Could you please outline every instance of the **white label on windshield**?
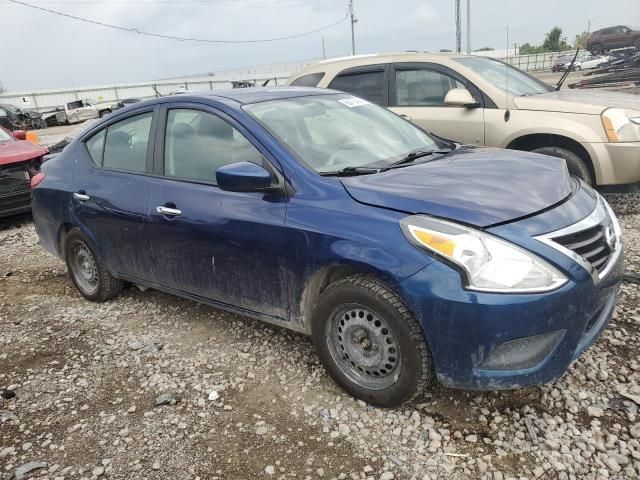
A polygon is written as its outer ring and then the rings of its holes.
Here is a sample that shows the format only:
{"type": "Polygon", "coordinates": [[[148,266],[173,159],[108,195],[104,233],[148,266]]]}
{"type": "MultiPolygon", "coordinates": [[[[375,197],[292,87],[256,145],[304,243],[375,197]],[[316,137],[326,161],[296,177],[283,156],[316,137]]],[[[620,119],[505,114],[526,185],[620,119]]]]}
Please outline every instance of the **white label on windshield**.
{"type": "Polygon", "coordinates": [[[350,97],[340,100],[339,101],[339,102],[350,108],[358,107],[359,106],[367,105],[371,102],[355,97],[350,97]]]}

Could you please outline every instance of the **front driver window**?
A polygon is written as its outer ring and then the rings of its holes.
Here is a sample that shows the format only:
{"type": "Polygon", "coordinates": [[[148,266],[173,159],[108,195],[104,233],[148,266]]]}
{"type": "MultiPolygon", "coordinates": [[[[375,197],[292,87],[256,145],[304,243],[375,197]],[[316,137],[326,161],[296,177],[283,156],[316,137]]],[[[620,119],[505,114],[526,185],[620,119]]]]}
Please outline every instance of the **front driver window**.
{"type": "Polygon", "coordinates": [[[222,166],[244,161],[262,165],[262,157],[258,150],[238,131],[226,121],[215,115],[197,110],[185,109],[171,109],[168,114],[165,138],[164,163],[164,172],[166,176],[184,179],[216,183],[215,171],[222,166]]]}
{"type": "Polygon", "coordinates": [[[450,76],[428,69],[413,69],[409,70],[396,70],[396,104],[399,106],[445,106],[444,99],[449,90],[453,88],[464,88],[462,84],[450,76]]]}

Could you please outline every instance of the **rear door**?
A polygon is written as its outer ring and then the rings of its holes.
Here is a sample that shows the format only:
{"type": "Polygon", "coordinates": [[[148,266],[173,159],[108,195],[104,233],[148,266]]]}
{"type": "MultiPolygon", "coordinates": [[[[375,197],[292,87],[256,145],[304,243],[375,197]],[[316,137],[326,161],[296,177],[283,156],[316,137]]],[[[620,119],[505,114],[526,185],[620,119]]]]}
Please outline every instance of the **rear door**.
{"type": "Polygon", "coordinates": [[[285,242],[284,231],[287,196],[281,193],[231,192],[221,190],[216,184],[215,170],[222,166],[243,161],[261,164],[275,172],[277,164],[240,124],[216,109],[198,104],[183,103],[164,110],[158,132],[154,172],[149,191],[148,229],[151,280],[157,285],[205,298],[226,305],[284,320],[288,319],[288,291],[284,264],[285,242]]]}
{"type": "Polygon", "coordinates": [[[127,117],[91,133],[78,144],[77,165],[73,178],[73,203],[78,222],[86,234],[91,238],[109,269],[121,275],[136,278],[145,278],[148,267],[148,240],[144,229],[149,186],[148,175],[152,168],[153,143],[149,139],[154,137],[156,118],[153,108],[131,112],[127,117]]]}
{"type": "Polygon", "coordinates": [[[485,141],[484,122],[484,107],[482,95],[477,88],[455,72],[441,65],[425,63],[396,63],[389,73],[389,108],[425,129],[441,137],[468,144],[483,145],[485,141]],[[466,87],[479,103],[479,107],[448,106],[443,102],[449,89],[466,87]]]}

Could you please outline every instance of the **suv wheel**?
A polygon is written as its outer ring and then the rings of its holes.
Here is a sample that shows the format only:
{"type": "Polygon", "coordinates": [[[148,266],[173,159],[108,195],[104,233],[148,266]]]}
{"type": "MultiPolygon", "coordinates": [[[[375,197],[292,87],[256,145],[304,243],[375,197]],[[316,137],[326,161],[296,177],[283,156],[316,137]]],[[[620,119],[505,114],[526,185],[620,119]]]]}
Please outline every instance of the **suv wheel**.
{"type": "Polygon", "coordinates": [[[593,184],[590,171],[588,167],[580,157],[574,153],[564,148],[550,146],[548,147],[543,147],[532,150],[533,153],[537,153],[545,155],[557,157],[565,159],[569,173],[579,178],[589,185],[593,184]]]}
{"type": "Polygon", "coordinates": [[[90,301],[102,302],[114,298],[120,293],[122,286],[122,281],[111,275],[104,264],[91,247],[85,236],[78,228],[73,228],[66,237],[64,243],[65,260],[72,280],[79,292],[90,301]]]}
{"type": "Polygon", "coordinates": [[[373,405],[381,407],[397,406],[419,394],[431,381],[433,369],[431,355],[418,322],[397,295],[378,280],[365,276],[352,276],[330,285],[320,296],[312,317],[312,337],[320,359],[331,377],[348,393],[373,405]]]}
{"type": "Polygon", "coordinates": [[[640,37],[639,37],[635,40],[634,45],[637,50],[640,50],[640,37]]]}
{"type": "Polygon", "coordinates": [[[590,53],[593,55],[598,55],[602,54],[603,50],[603,48],[601,44],[597,43],[591,46],[590,53]]]}

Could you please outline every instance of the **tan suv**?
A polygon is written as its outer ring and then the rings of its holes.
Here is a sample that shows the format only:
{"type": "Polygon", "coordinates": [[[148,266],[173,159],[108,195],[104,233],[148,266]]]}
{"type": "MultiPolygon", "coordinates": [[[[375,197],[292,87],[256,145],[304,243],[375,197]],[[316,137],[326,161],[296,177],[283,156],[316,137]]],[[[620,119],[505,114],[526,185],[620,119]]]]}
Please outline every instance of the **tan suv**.
{"type": "Polygon", "coordinates": [[[640,95],[590,90],[565,90],[555,91],[554,87],[500,61],[484,57],[447,54],[402,53],[385,55],[369,55],[322,61],[307,68],[290,79],[289,85],[323,87],[344,91],[384,106],[439,136],[462,143],[525,150],[564,158],[571,173],[608,191],[636,191],[640,186],[640,95]]]}

